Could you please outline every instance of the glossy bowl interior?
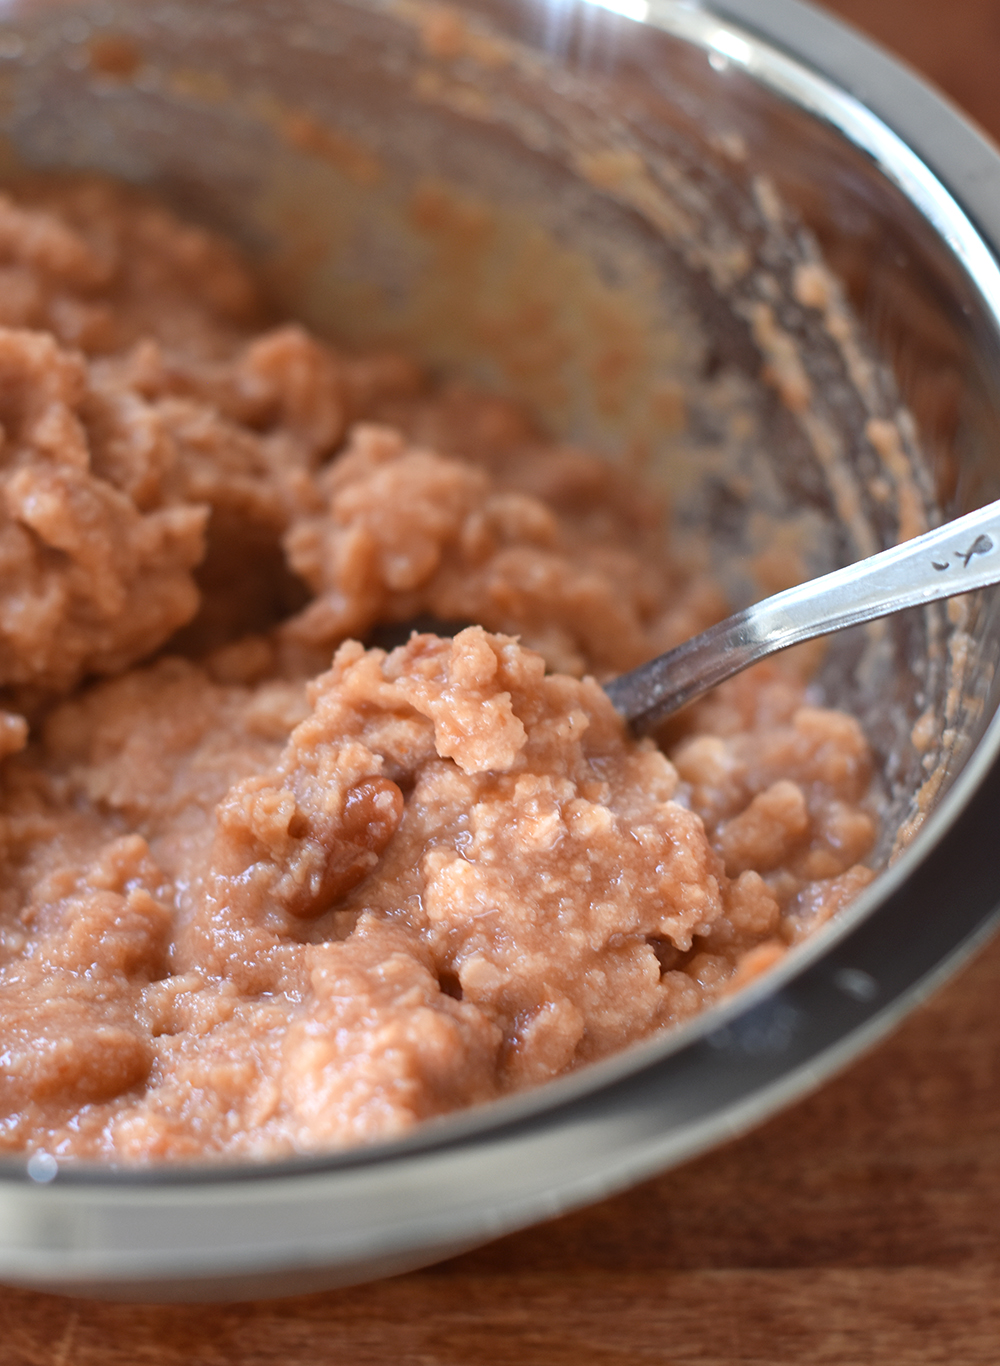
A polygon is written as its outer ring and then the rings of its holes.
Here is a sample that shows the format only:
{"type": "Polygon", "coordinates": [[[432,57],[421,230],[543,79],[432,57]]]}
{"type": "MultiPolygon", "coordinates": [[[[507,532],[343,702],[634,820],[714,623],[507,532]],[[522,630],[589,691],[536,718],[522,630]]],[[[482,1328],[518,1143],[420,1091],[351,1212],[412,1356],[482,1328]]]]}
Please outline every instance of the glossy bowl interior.
{"type": "MultiPolygon", "coordinates": [[[[732,0],[728,13],[659,0],[630,19],[590,4],[471,0],[460,10],[419,0],[76,0],[6,6],[0,26],[0,122],[11,176],[35,168],[99,170],[153,187],[181,210],[238,238],[258,261],[281,309],[352,345],[392,338],[436,369],[523,399],[552,431],[631,463],[669,491],[680,545],[724,581],[737,607],[762,589],[753,568],[776,534],[817,574],[1000,495],[999,277],[990,250],[956,197],[908,143],[906,108],[875,114],[845,89],[845,73],[888,73],[882,91],[918,92],[922,134],[998,176],[996,156],[958,118],[884,58],[792,0],[732,0]],[[840,81],[823,75],[823,52],[835,52],[840,81]]],[[[11,1162],[0,1175],[0,1278],[52,1288],[144,1298],[248,1295],[348,1282],[420,1264],[611,1190],[723,1138],[810,1086],[885,1028],[991,919],[996,881],[985,856],[996,729],[997,593],[988,592],[844,634],[831,643],[816,682],[824,698],[862,718],[882,771],[881,878],[855,906],[764,981],[700,1022],[525,1097],[436,1123],[393,1145],[273,1166],[121,1172],[11,1162]],[[909,737],[920,717],[934,718],[919,753],[909,737]]]]}

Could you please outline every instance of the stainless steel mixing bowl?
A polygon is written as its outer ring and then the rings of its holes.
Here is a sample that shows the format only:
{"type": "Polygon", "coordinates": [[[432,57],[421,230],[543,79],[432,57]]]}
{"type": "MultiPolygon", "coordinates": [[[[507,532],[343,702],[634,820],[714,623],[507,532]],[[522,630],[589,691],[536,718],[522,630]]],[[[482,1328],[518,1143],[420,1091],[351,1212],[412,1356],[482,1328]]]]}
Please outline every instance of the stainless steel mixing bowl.
{"type": "MultiPolygon", "coordinates": [[[[439,367],[524,398],[553,430],[640,465],[671,490],[679,535],[723,577],[737,602],[754,591],[748,566],[780,526],[817,572],[881,546],[926,516],[955,515],[1000,494],[1000,158],[944,100],[870,45],[797,0],[623,0],[612,9],[573,0],[469,0],[461,11],[420,0],[14,0],[0,13],[0,119],[12,175],[19,167],[94,168],[153,186],[185,211],[240,237],[289,311],[357,343],[388,333],[439,367]]],[[[862,716],[881,763],[882,874],[854,906],[749,990],[687,1027],[527,1095],[424,1126],[402,1142],[271,1165],[115,1170],[8,1159],[0,1171],[0,1279],[43,1288],[140,1299],[239,1297],[343,1284],[414,1267],[604,1195],[732,1136],[808,1090],[880,1036],[990,930],[1000,881],[993,824],[1000,793],[996,593],[985,592],[945,612],[929,609],[835,643],[816,686],[862,716]],[[919,752],[910,732],[924,716],[919,752]]]]}

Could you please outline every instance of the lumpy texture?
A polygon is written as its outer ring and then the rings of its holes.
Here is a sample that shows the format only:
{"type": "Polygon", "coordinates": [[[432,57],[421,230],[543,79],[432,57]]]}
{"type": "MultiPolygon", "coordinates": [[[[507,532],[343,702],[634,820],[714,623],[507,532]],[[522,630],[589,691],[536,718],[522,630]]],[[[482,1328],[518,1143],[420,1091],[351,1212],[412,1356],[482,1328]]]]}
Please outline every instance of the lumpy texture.
{"type": "Polygon", "coordinates": [[[270,314],[235,251],[138,195],[87,180],[27,183],[0,202],[0,1145],[124,1163],[224,1155],[265,1158],[393,1137],[426,1118],[542,1082],[689,1017],[771,965],[871,880],[870,752],[856,721],[810,703],[803,685],[772,666],[757,668],[690,710],[661,747],[629,737],[598,682],[685,638],[725,610],[717,589],[670,559],[662,510],[649,491],[596,457],[548,442],[512,404],[429,380],[399,355],[349,356],[270,314]]]}

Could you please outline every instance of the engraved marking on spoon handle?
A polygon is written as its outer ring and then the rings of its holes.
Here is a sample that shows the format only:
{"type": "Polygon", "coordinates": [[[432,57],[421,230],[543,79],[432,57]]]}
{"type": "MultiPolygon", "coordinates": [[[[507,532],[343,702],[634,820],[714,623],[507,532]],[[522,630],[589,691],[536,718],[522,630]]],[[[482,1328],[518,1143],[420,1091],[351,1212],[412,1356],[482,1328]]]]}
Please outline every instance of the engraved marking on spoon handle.
{"type": "Polygon", "coordinates": [[[639,730],[646,729],[750,664],[797,643],[903,610],[1000,582],[1000,500],[885,551],[771,597],[740,612],[654,660],[608,683],[605,688],[617,710],[639,730]]]}

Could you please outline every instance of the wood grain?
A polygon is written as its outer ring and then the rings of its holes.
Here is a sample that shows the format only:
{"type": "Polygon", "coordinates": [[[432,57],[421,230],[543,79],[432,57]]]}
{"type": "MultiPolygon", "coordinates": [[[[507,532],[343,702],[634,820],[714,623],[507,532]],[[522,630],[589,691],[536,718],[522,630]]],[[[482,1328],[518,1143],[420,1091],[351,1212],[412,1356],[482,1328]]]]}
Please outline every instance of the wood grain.
{"type": "MultiPolygon", "coordinates": [[[[252,1305],[197,1307],[118,1306],[0,1289],[0,1366],[439,1366],[786,1366],[998,1366],[1000,1349],[1000,942],[995,944],[875,1053],[823,1090],[742,1141],[593,1208],[514,1236],[437,1268],[362,1288],[252,1305]]],[[[988,129],[1000,137],[1000,2],[988,0],[837,0],[829,5],[925,70],[988,129]]]]}

